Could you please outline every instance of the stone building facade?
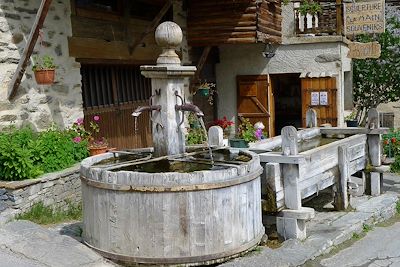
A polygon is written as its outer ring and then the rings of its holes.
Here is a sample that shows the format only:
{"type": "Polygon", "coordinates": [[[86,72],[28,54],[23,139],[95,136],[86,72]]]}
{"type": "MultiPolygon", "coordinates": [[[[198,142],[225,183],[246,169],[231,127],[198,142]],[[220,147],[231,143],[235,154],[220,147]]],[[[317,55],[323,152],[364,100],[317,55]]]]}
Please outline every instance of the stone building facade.
{"type": "Polygon", "coordinates": [[[69,56],[68,43],[68,38],[72,33],[70,16],[71,12],[70,1],[66,0],[53,1],[51,5],[29,64],[24,75],[20,86],[15,97],[11,100],[7,100],[8,88],[12,77],[15,72],[22,53],[25,47],[41,1],[37,0],[7,0],[1,1],[0,8],[0,126],[1,130],[12,125],[19,126],[28,125],[37,130],[43,130],[54,124],[62,129],[69,126],[78,118],[83,116],[81,87],[80,64],[73,58],[69,56]],[[52,56],[57,67],[56,72],[56,79],[54,85],[40,85],[36,84],[33,73],[31,69],[33,62],[34,55],[47,55],[52,56]]]}

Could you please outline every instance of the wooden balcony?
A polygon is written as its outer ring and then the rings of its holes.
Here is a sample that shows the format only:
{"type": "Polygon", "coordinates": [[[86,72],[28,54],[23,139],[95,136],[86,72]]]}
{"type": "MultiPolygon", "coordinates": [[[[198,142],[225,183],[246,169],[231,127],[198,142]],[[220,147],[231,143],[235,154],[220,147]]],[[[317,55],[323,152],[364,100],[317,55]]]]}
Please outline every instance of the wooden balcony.
{"type": "Polygon", "coordinates": [[[297,2],[294,2],[295,32],[296,36],[308,34],[319,35],[342,35],[343,15],[343,6],[341,0],[320,0],[319,3],[323,11],[314,15],[311,14],[303,15],[299,12],[301,1],[297,2]]]}

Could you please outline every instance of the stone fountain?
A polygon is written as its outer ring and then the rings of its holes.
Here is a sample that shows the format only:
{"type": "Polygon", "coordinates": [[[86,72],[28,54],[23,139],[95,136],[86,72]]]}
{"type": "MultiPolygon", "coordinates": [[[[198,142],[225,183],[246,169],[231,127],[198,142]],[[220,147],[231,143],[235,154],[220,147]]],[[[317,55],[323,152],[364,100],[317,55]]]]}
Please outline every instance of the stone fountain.
{"type": "Polygon", "coordinates": [[[155,66],[141,66],[142,74],[152,79],[152,95],[149,101],[149,106],[140,107],[132,113],[135,120],[143,112],[151,112],[154,149],[146,149],[114,152],[88,158],[82,162],[81,169],[83,207],[83,238],[86,244],[106,257],[116,261],[132,264],[140,263],[144,264],[171,265],[177,264],[186,265],[213,264],[236,256],[256,246],[264,233],[261,216],[261,199],[260,176],[262,172],[259,158],[255,153],[232,151],[226,148],[214,147],[210,156],[207,148],[187,151],[185,147],[184,128],[184,112],[193,112],[201,119],[203,113],[196,106],[185,101],[184,90],[184,79],[193,75],[196,69],[192,66],[181,66],[175,48],[182,42],[182,32],[178,25],[172,22],[163,22],[156,30],[156,42],[164,49],[155,66]]]}

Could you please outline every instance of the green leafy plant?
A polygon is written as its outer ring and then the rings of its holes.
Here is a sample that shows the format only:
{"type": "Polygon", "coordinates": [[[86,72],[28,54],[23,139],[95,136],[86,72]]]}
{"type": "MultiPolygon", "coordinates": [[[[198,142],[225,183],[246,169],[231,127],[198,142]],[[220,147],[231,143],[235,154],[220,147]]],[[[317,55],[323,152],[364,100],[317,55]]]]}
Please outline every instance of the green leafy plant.
{"type": "Polygon", "coordinates": [[[31,209],[27,212],[16,216],[15,219],[20,220],[28,220],[40,224],[45,225],[52,224],[69,221],[78,220],[82,218],[82,204],[73,204],[69,203],[66,210],[56,209],[46,206],[41,202],[37,202],[39,203],[34,204],[31,209]]]}
{"type": "Polygon", "coordinates": [[[351,113],[349,115],[345,116],[345,121],[352,121],[357,119],[357,110],[355,109],[353,109],[351,113]]]}
{"type": "Polygon", "coordinates": [[[44,173],[60,170],[70,166],[86,157],[88,153],[87,148],[87,142],[75,143],[72,139],[76,136],[74,131],[68,130],[57,130],[53,128],[38,134],[29,128],[23,128],[21,129],[13,129],[0,133],[0,179],[9,181],[16,180],[22,180],[36,177],[44,173]]]}
{"type": "Polygon", "coordinates": [[[89,144],[90,149],[91,148],[96,148],[108,146],[108,142],[106,138],[104,137],[98,137],[100,131],[100,127],[99,123],[101,119],[99,115],[94,115],[92,119],[89,123],[89,130],[85,129],[84,123],[84,119],[82,118],[78,118],[71,128],[76,134],[76,138],[75,136],[73,140],[75,143],[79,143],[86,140],[89,144]]]}
{"type": "Polygon", "coordinates": [[[188,116],[188,122],[190,127],[188,128],[187,129],[186,140],[186,144],[189,145],[203,144],[206,140],[206,133],[204,129],[202,127],[196,115],[192,113],[191,112],[188,116]]]}
{"type": "Polygon", "coordinates": [[[382,137],[383,147],[383,151],[385,155],[391,158],[392,157],[396,157],[394,156],[400,155],[400,129],[395,129],[397,130],[392,129],[389,133],[383,135],[382,137]]]}
{"type": "Polygon", "coordinates": [[[56,67],[55,63],[54,65],[54,60],[51,56],[47,55],[45,55],[42,57],[38,56],[34,56],[34,64],[32,68],[33,71],[44,70],[54,70],[56,67]]]}
{"type": "Polygon", "coordinates": [[[298,10],[301,15],[306,16],[307,14],[314,15],[322,12],[322,8],[320,4],[311,0],[307,0],[302,2],[301,3],[298,10]]]}
{"type": "Polygon", "coordinates": [[[255,136],[256,131],[255,127],[251,124],[249,120],[245,118],[243,118],[241,123],[238,128],[238,132],[237,137],[243,139],[247,142],[253,142],[257,140],[256,135],[255,136]]]}
{"type": "Polygon", "coordinates": [[[203,144],[206,140],[206,138],[204,130],[201,128],[189,128],[186,137],[186,144],[189,145],[203,144]]]}

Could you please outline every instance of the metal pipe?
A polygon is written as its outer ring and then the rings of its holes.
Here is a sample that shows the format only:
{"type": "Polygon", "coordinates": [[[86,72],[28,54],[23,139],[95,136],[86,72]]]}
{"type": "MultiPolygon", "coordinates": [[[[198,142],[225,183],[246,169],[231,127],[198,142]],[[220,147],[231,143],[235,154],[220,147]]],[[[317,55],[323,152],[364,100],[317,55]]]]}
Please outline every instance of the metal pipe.
{"type": "Polygon", "coordinates": [[[184,103],[180,105],[175,105],[175,109],[181,111],[189,111],[194,113],[199,117],[203,117],[204,115],[204,114],[196,105],[189,103],[184,103]]]}
{"type": "Polygon", "coordinates": [[[131,115],[134,117],[138,117],[145,111],[154,111],[152,110],[160,111],[161,109],[161,105],[151,105],[149,106],[140,106],[137,108],[135,110],[131,115]]]}

